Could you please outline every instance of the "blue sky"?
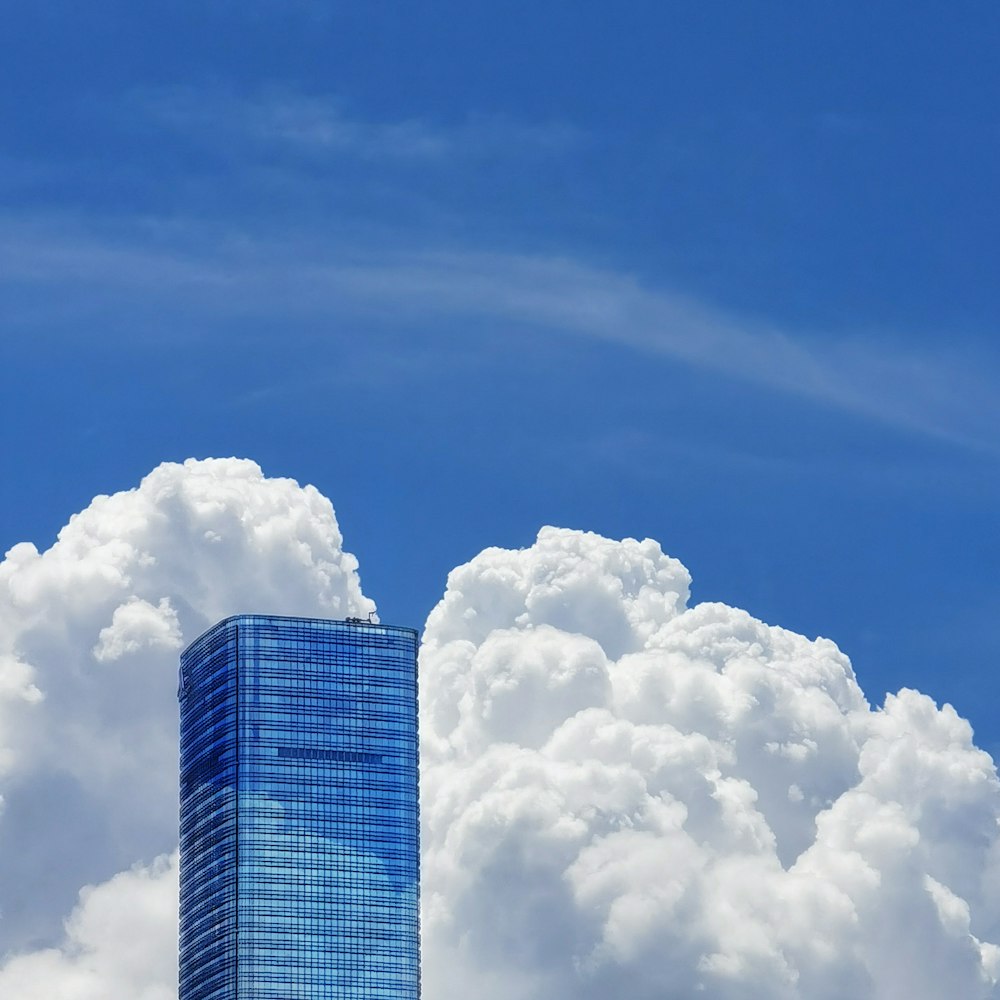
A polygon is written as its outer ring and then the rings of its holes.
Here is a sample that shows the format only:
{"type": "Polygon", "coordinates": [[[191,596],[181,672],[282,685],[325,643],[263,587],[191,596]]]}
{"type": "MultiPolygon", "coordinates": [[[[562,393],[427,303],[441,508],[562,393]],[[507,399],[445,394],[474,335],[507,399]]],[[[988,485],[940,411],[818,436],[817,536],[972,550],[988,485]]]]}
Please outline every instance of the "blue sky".
{"type": "Polygon", "coordinates": [[[731,4],[453,3],[176,2],[11,5],[0,63],[0,434],[7,468],[0,500],[0,542],[49,544],[60,526],[95,495],[129,487],[161,460],[232,453],[257,459],[268,473],[314,483],[333,500],[366,588],[388,620],[419,624],[442,592],[447,571],[488,545],[527,546],[544,523],[657,539],[693,571],[695,600],[725,600],[777,625],[834,638],[851,657],[871,700],[909,684],[956,705],[987,749],[1000,750],[995,704],[1000,404],[994,243],[998,229],[995,41],[1000,15],[990,4],[731,4]]]}

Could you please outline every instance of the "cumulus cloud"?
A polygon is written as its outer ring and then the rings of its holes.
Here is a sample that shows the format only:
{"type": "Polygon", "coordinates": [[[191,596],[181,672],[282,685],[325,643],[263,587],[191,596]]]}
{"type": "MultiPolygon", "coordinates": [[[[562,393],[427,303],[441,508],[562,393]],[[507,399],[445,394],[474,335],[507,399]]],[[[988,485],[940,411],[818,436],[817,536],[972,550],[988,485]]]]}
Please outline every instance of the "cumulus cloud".
{"type": "Polygon", "coordinates": [[[367,614],[375,606],[361,591],[355,558],[345,551],[332,504],[312,487],[265,476],[253,461],[225,459],[160,465],[134,489],[96,499],[63,528],[54,544],[42,553],[29,543],[16,544],[0,565],[0,789],[5,803],[0,825],[0,951],[54,943],[80,886],[108,878],[135,862],[172,851],[177,843],[177,741],[176,674],[178,649],[218,619],[235,612],[265,611],[338,617],[367,614]]]}
{"type": "Polygon", "coordinates": [[[114,610],[111,624],[99,633],[98,641],[93,650],[94,657],[101,661],[116,660],[127,654],[134,653],[143,648],[163,647],[167,649],[177,649],[183,645],[176,613],[170,604],[169,598],[163,597],[156,606],[138,597],[133,597],[114,610]]]}
{"type": "MultiPolygon", "coordinates": [[[[425,995],[432,1000],[471,995],[484,1000],[691,1000],[928,1000],[1000,998],[1000,788],[994,766],[955,711],[907,689],[869,706],[844,654],[828,639],[810,640],[718,603],[689,606],[690,574],[653,541],[618,540],[548,527],[524,551],[489,549],[451,573],[443,598],[428,618],[421,657],[425,995]]],[[[329,502],[312,488],[265,477],[252,461],[214,460],[160,466],[135,489],[99,499],[70,521],[50,550],[16,545],[0,566],[0,895],[0,995],[11,1000],[168,1000],[175,996],[176,900],[176,661],[178,648],[220,617],[240,610],[364,617],[374,606],[363,594],[329,502]]]]}
{"type": "Polygon", "coordinates": [[[422,655],[425,988],[428,996],[565,1000],[606,997],[820,1000],[998,996],[1000,789],[992,760],[974,746],[969,724],[915,691],[902,691],[877,709],[868,705],[845,655],[829,640],[810,640],[718,603],[687,607],[689,575],[653,541],[610,541],[591,534],[547,528],[525,551],[488,550],[451,574],[445,595],[428,620],[422,655]]]}
{"type": "Polygon", "coordinates": [[[99,886],[89,886],[81,890],[78,903],[66,922],[63,939],[58,945],[11,958],[0,969],[0,996],[19,1000],[171,1000],[176,997],[177,854],[156,859],[150,866],[136,866],[99,886]]]}

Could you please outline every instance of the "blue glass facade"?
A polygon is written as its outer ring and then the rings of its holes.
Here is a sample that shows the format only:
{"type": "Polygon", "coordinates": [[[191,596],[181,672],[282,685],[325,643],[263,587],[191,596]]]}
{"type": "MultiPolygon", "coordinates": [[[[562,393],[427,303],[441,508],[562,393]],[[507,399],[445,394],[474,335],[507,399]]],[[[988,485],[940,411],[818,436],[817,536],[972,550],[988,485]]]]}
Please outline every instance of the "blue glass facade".
{"type": "Polygon", "coordinates": [[[192,643],[180,657],[180,1000],[416,1000],[419,996],[419,888],[416,633],[411,629],[356,622],[245,615],[223,620],[192,643]]]}

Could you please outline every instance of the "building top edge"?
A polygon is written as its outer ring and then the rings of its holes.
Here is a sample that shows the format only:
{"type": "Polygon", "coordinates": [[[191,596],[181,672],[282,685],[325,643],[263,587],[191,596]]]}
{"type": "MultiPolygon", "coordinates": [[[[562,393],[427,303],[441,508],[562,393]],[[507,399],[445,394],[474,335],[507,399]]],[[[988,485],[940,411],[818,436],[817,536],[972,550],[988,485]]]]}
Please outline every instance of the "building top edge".
{"type": "Polygon", "coordinates": [[[294,624],[324,627],[342,627],[347,629],[374,630],[411,634],[416,640],[419,636],[419,630],[408,626],[394,625],[357,618],[340,619],[282,615],[261,613],[238,613],[224,618],[215,623],[187,644],[180,655],[184,657],[192,648],[213,633],[234,624],[238,625],[243,624],[247,625],[271,622],[290,625],[294,624]]]}

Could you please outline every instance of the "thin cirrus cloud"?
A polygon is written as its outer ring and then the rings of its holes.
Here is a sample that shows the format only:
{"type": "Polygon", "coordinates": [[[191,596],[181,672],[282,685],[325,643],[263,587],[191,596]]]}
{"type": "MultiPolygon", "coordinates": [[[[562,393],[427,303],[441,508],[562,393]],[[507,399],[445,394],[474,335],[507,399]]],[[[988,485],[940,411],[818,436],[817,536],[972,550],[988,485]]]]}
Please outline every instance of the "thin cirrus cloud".
{"type": "MultiPolygon", "coordinates": [[[[487,549],[453,572],[426,624],[421,660],[422,805],[425,995],[436,1000],[471,994],[489,1000],[575,1000],[622,995],[642,1000],[793,1000],[991,998],[1000,995],[1000,784],[992,761],[954,710],[907,689],[871,707],[843,653],[829,639],[810,640],[717,602],[689,606],[690,574],[652,539],[615,541],[585,532],[545,527],[524,550],[487,549]]],[[[0,690],[0,742],[5,748],[2,879],[0,995],[14,1000],[73,995],[80,1000],[168,1000],[176,994],[175,651],[218,615],[250,608],[341,616],[371,610],[329,502],[312,488],[265,477],[253,462],[230,459],[160,465],[136,489],[98,499],[68,523],[50,550],[17,545],[0,565],[0,651],[18,675],[0,690]]]]}
{"type": "Polygon", "coordinates": [[[488,252],[473,247],[438,250],[388,248],[363,241],[340,243],[309,237],[253,236],[191,224],[128,226],[99,234],[80,228],[67,230],[56,220],[30,222],[8,218],[0,223],[0,284],[10,299],[13,337],[18,328],[33,335],[74,315],[100,316],[108,330],[159,327],[183,329],[193,315],[220,324],[245,317],[280,316],[285,324],[326,322],[330,340],[337,342],[345,317],[405,329],[408,346],[432,340],[442,318],[465,322],[464,337],[494,338],[505,329],[616,346],[636,356],[688,367],[965,448],[995,453],[1000,410],[995,390],[997,371],[992,357],[942,345],[935,349],[910,347],[886,338],[804,334],[739,316],[676,292],[649,286],[630,274],[594,266],[571,257],[488,252]]]}
{"type": "Polygon", "coordinates": [[[222,90],[175,88],[133,93],[125,105],[124,114],[139,121],[157,124],[182,137],[222,152],[233,140],[249,151],[271,146],[286,155],[313,155],[325,158],[351,157],[370,162],[439,165],[441,160],[491,157],[512,158],[565,153],[587,144],[586,133],[563,122],[528,124],[501,116],[472,115],[450,125],[417,117],[377,122],[350,114],[344,101],[330,96],[308,96],[280,89],[254,96],[244,96],[222,90]]]}
{"type": "MultiPolygon", "coordinates": [[[[731,380],[944,442],[995,454],[1000,418],[995,354],[942,332],[933,342],[909,343],[902,333],[794,329],[736,313],[612,266],[597,266],[574,253],[498,252],[483,240],[445,238],[428,247],[428,217],[449,217],[449,164],[463,160],[528,164],[537,157],[566,161],[596,139],[564,122],[528,123],[484,115],[446,124],[417,117],[377,121],[352,113],[341,99],[278,88],[247,95],[220,88],[171,88],[131,92],[114,105],[89,109],[105,127],[118,126],[127,138],[123,146],[145,156],[151,130],[165,152],[193,143],[209,156],[193,174],[186,156],[143,164],[142,176],[179,169],[187,183],[164,185],[215,207],[196,220],[191,210],[140,213],[128,208],[81,211],[72,219],[58,213],[0,216],[0,295],[4,296],[10,339],[86,327],[130,337],[137,329],[175,339],[196,325],[202,338],[243,318],[278,317],[290,337],[295,323],[324,324],[332,341],[340,341],[346,320],[389,324],[411,348],[434,339],[433,329],[461,325],[464,338],[500,338],[511,329],[553,339],[580,338],[667,366],[692,368],[719,376],[718,392],[731,380]],[[393,210],[423,204],[408,182],[423,169],[441,182],[412,223],[394,217],[379,230],[352,217],[350,204],[360,191],[375,218],[388,190],[397,192],[393,210]],[[351,195],[331,213],[330,164],[354,161],[342,184],[351,195]],[[232,188],[250,196],[235,227],[218,206],[232,188]],[[272,198],[281,212],[306,212],[297,225],[264,221],[272,198]],[[399,170],[390,181],[380,167],[399,170]]],[[[70,163],[44,165],[74,181],[74,170],[93,171],[70,163]]],[[[121,166],[110,159],[106,166],[112,176],[121,166]]],[[[129,174],[119,187],[133,190],[129,174]]]]}

